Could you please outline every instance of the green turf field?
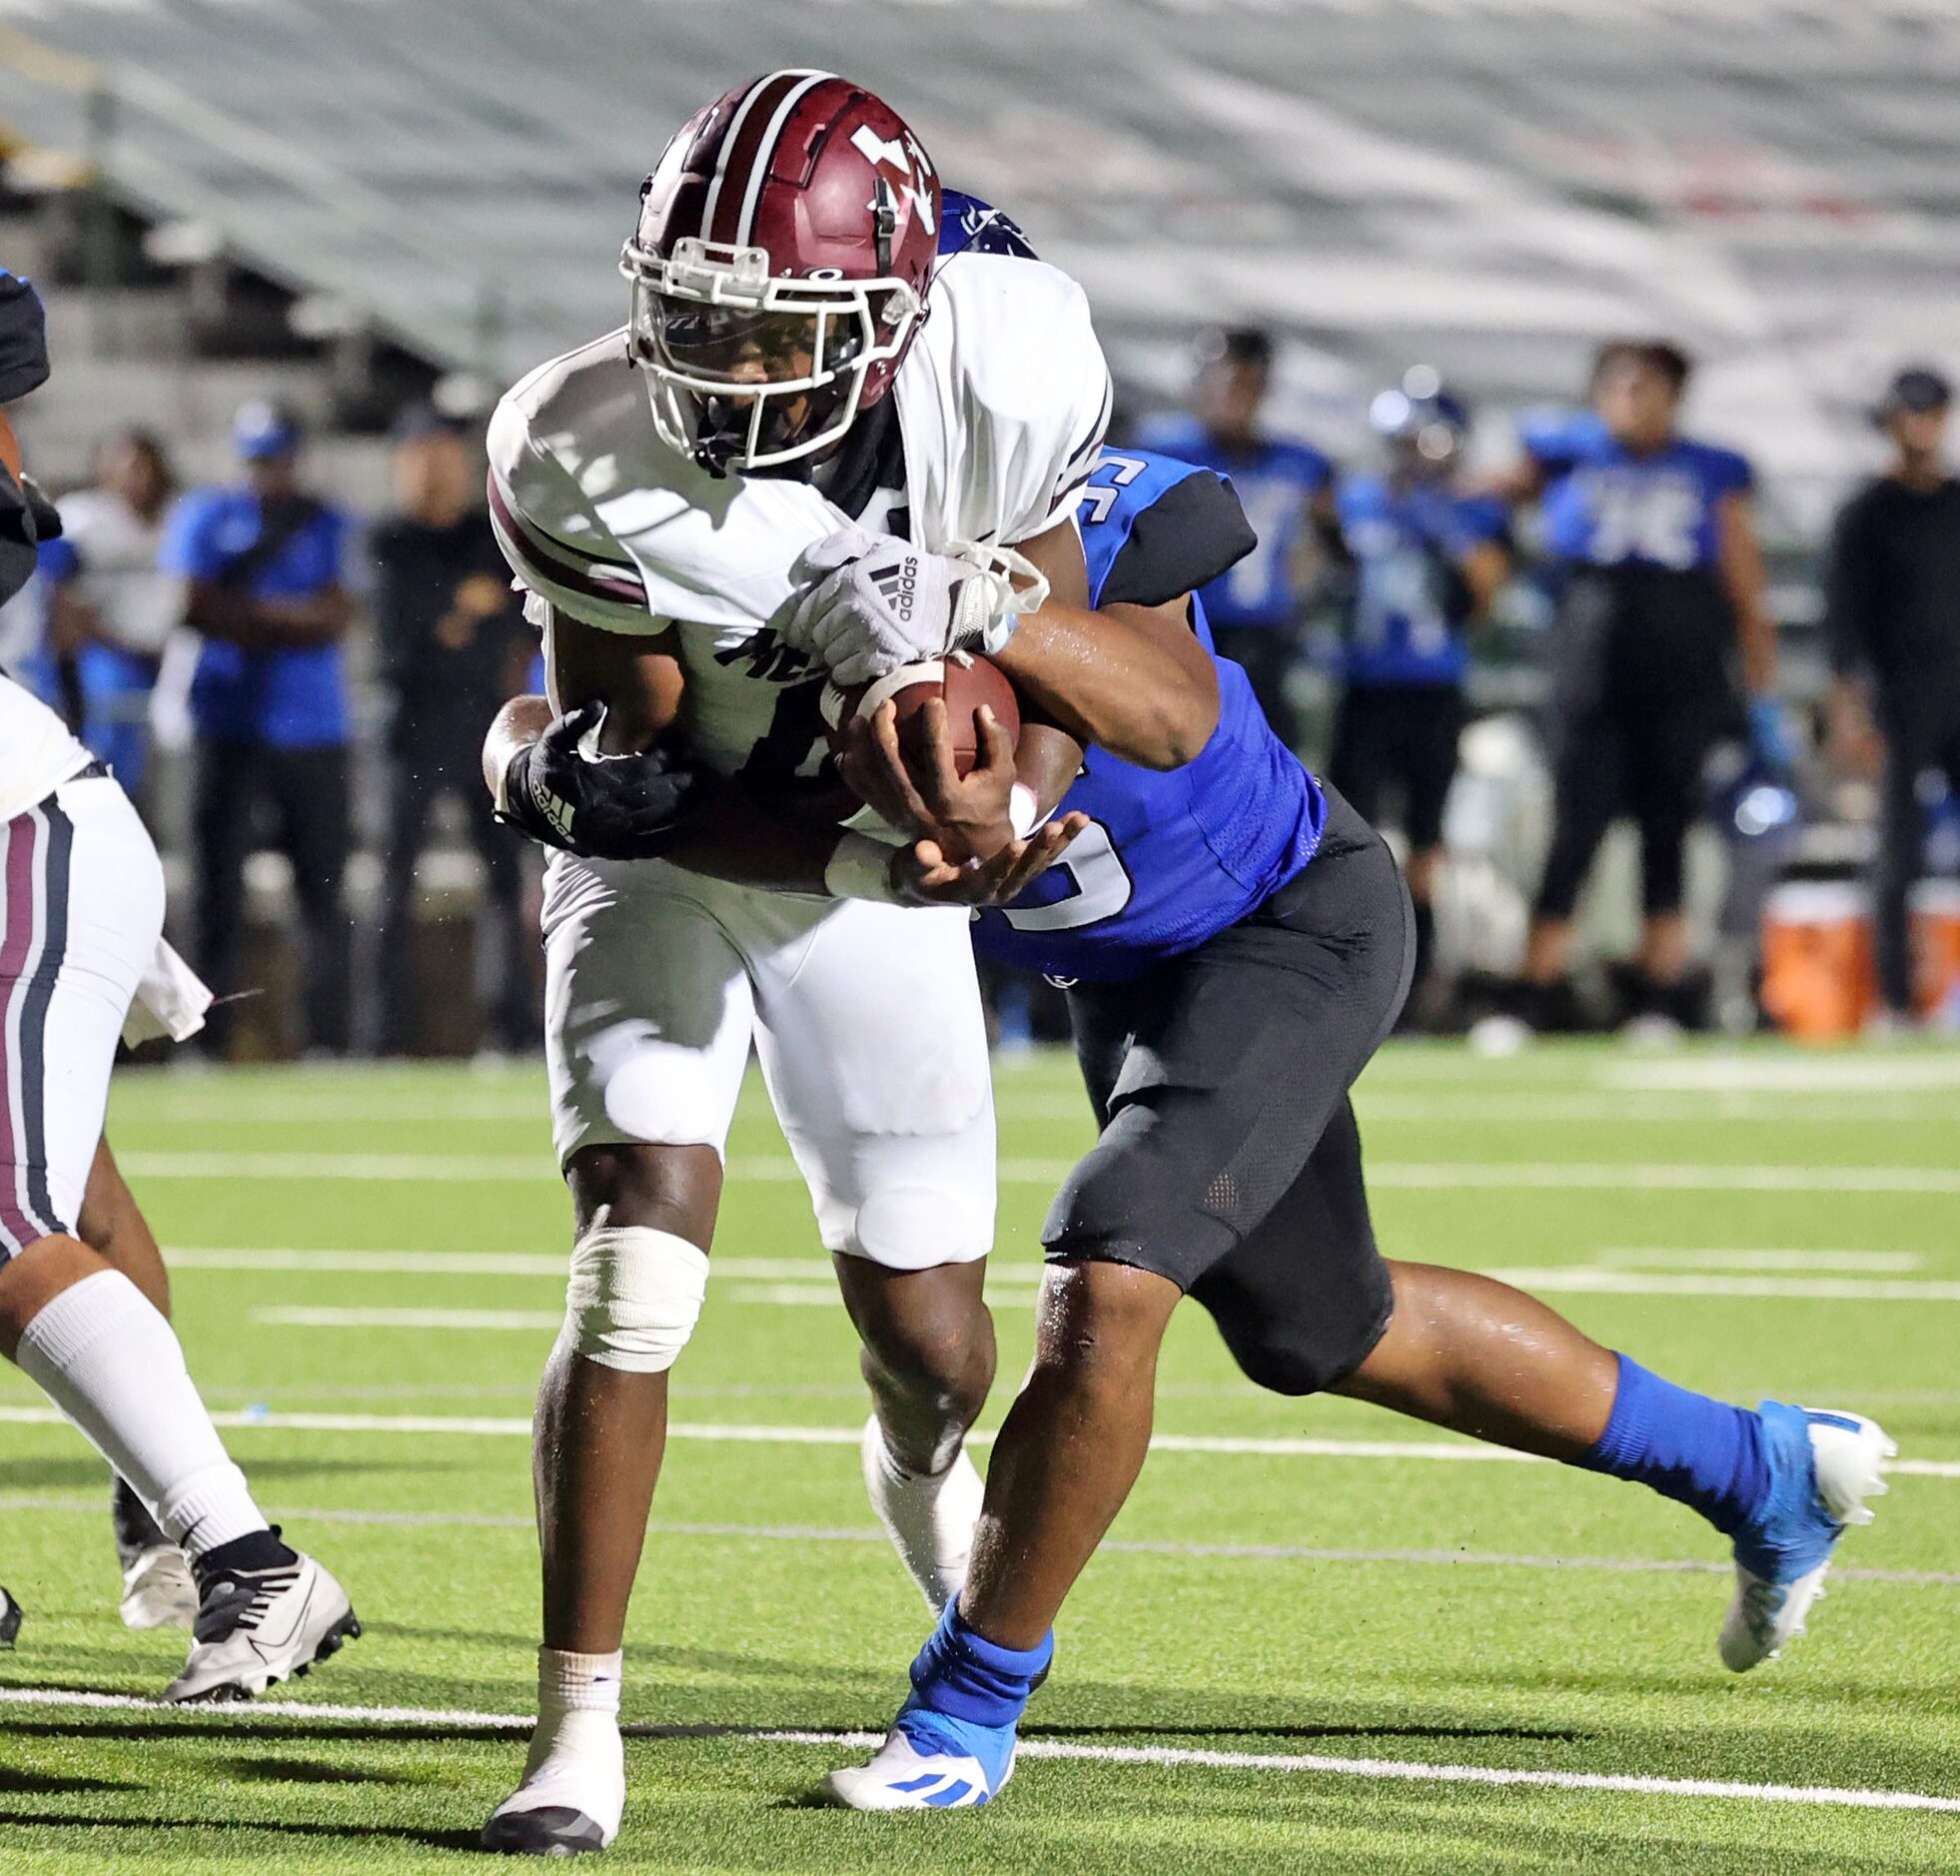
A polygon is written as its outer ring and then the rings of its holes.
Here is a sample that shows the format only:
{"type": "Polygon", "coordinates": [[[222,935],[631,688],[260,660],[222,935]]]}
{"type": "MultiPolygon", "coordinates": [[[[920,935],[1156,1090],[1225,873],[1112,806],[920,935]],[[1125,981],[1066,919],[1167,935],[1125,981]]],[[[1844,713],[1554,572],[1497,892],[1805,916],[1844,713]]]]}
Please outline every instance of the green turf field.
{"type": "MultiPolygon", "coordinates": [[[[1852,1056],[1549,1049],[1504,1064],[1410,1047],[1381,1059],[1360,1094],[1382,1238],[1391,1253],[1505,1271],[1676,1380],[1750,1402],[1765,1393],[1875,1412],[1901,1441],[1901,1468],[1874,1528],[1850,1536],[1831,1598],[1787,1659],[1737,1681],[1713,1651],[1727,1592],[1720,1542],[1686,1513],[1634,1488],[1536,1463],[1474,1462],[1478,1449],[1344,1402],[1285,1403],[1244,1386],[1195,1310],[1166,1351],[1156,1452],[1125,1515],[1069,1607],[1015,1783],[986,1811],[878,1820],[804,1809],[800,1797],[850,1746],[770,1736],[883,1728],[925,1618],[863,1503],[854,1441],[866,1407],[804,1199],[757,1091],[745,1101],[704,1327],[676,1375],[676,1426],[628,1641],[630,1808],[611,1867],[668,1870],[1073,1872],[1614,1870],[1797,1872],[1960,1869],[1960,1052],[1852,1056]]],[[[276,1700],[318,1705],[184,1713],[142,1707],[182,1658],[178,1636],[120,1629],[102,1467],[14,1371],[0,1372],[0,1575],[30,1611],[19,1650],[0,1659],[0,1870],[453,1869],[521,1760],[535,1636],[525,1417],[559,1310],[566,1207],[549,1163],[539,1075],[426,1071],[128,1078],[117,1092],[112,1136],[172,1255],[183,1340],[263,1502],[345,1579],[368,1626],[362,1642],[276,1700]],[[84,1688],[131,1702],[88,1708],[84,1688]]],[[[1041,1210],[1089,1127],[1068,1063],[1053,1057],[1001,1070],[1003,1225],[995,1295],[1008,1385],[1027,1354],[1041,1210]]]]}

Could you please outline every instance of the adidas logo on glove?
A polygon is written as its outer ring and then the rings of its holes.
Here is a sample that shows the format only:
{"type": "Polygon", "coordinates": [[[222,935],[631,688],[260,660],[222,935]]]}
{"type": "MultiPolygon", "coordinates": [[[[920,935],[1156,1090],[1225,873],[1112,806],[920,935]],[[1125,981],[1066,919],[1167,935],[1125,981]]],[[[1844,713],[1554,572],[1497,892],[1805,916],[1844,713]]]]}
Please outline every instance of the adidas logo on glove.
{"type": "Polygon", "coordinates": [[[900,623],[909,625],[912,620],[919,580],[919,561],[915,554],[873,575],[880,593],[890,606],[895,617],[900,623]]]}

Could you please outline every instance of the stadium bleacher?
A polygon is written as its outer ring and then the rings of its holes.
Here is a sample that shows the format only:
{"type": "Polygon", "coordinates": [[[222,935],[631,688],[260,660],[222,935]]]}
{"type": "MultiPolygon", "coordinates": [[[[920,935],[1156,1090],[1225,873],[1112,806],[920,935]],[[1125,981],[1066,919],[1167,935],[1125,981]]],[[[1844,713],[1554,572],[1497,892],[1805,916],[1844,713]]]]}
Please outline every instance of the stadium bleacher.
{"type": "Polygon", "coordinates": [[[1291,390],[1324,431],[1357,421],[1356,396],[1414,357],[1438,357],[1470,392],[1511,404],[1569,392],[1600,330],[1676,331],[1707,359],[1697,410],[1702,429],[1747,438],[1766,474],[1772,534],[1811,535],[1866,442],[1860,417],[1872,383],[1901,350],[1960,360],[1960,177],[1951,160],[1960,17],[1944,6],[1871,0],[1850,9],[1779,0],[1688,6],[1661,0],[1440,0],[1420,8],[1314,0],[1199,5],[1183,0],[824,4],[479,0],[464,15],[437,0],[260,0],[245,33],[238,9],[183,0],[28,9],[0,46],[0,122],[20,138],[95,158],[127,199],[215,231],[234,251],[443,360],[507,374],[616,316],[622,303],[611,265],[637,181],[678,116],[748,69],[798,60],[841,68],[901,99],[961,185],[1008,203],[1091,290],[1121,370],[1144,389],[1168,386],[1192,323],[1223,312],[1271,321],[1304,342],[1291,390]]]}

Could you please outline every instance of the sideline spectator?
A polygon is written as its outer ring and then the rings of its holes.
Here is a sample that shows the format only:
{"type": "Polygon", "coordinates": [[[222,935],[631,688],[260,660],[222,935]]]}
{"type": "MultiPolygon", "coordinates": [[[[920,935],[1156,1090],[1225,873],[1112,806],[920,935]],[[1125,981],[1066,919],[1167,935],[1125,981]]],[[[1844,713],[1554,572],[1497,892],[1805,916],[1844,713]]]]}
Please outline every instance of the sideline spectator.
{"type": "Polygon", "coordinates": [[[1470,427],[1469,412],[1429,367],[1418,367],[1374,401],[1369,417],[1389,450],[1386,473],[1343,475],[1335,498],[1343,545],[1355,563],[1354,596],[1341,661],[1345,685],[1337,717],[1328,777],[1364,818],[1378,825],[1393,793],[1409,848],[1405,871],[1416,914],[1417,952],[1409,1020],[1433,1020],[1434,898],[1443,851],[1444,810],[1457,767],[1470,659],[1468,631],[1487,610],[1510,574],[1508,515],[1502,502],[1460,486],[1461,458],[1470,427]]]}
{"type": "MultiPolygon", "coordinates": [[[[303,489],[297,470],[304,434],[297,419],[281,406],[254,401],[237,413],[232,441],[246,472],[241,483],[195,489],[178,504],[167,523],[160,564],[185,580],[182,620],[205,639],[190,702],[197,737],[194,830],[198,938],[203,973],[222,996],[238,990],[245,859],[258,842],[257,815],[268,815],[274,840],[290,859],[307,942],[306,1005],[308,1043],[316,1052],[345,1053],[349,1044],[350,932],[341,894],[350,845],[348,700],[342,643],[353,613],[344,581],[350,525],[346,515],[303,489]]],[[[230,1028],[222,1003],[213,1013],[213,1047],[223,1054],[230,1028]]]]}
{"type": "Polygon", "coordinates": [[[1326,458],[1303,443],[1268,437],[1259,422],[1270,387],[1275,343],[1266,331],[1242,328],[1216,333],[1202,342],[1191,416],[1158,420],[1143,427],[1143,444],[1229,476],[1258,538],[1258,547],[1201,592],[1219,653],[1245,667],[1264,712],[1284,743],[1298,749],[1301,727],[1287,685],[1300,656],[1309,575],[1314,564],[1316,523],[1332,521],[1331,468],[1326,458]]]}
{"type": "Polygon", "coordinates": [[[1922,367],[1900,371],[1872,416],[1894,446],[1891,467],[1848,499],[1835,522],[1827,579],[1827,624],[1834,676],[1830,708],[1832,751],[1848,766],[1868,771],[1882,761],[1881,814],[1875,873],[1876,952],[1881,995],[1892,1024],[1913,1021],[1907,899],[1923,863],[1927,815],[1920,782],[1930,772],[1944,772],[1949,787],[1960,795],[1960,482],[1947,471],[1942,455],[1953,394],[1942,375],[1922,367]]]}
{"type": "Polygon", "coordinates": [[[478,774],[484,726],[507,698],[519,692],[536,641],[516,601],[481,495],[483,467],[456,427],[427,410],[412,413],[398,426],[394,462],[397,507],[372,536],[378,577],[373,599],[385,681],[394,697],[386,904],[383,943],[385,1053],[410,1053],[416,1048],[418,991],[413,940],[417,868],[430,812],[445,791],[459,798],[487,876],[485,931],[493,935],[495,989],[490,1001],[490,1038],[504,1051],[524,1047],[533,1033],[521,901],[520,845],[496,825],[478,774]]]}
{"type": "Polygon", "coordinates": [[[1732,668],[1738,657],[1748,698],[1746,724],[1761,761],[1784,769],[1792,758],[1791,733],[1774,693],[1775,631],[1752,510],[1753,470],[1743,456],[1680,436],[1675,423],[1692,367],[1682,350],[1664,341],[1615,341],[1601,348],[1594,363],[1590,412],[1529,419],[1519,429],[1527,459],[1510,479],[1511,494],[1541,500],[1543,546],[1559,580],[1558,609],[1552,635],[1554,830],[1526,944],[1524,1017],[1536,1027],[1570,1026],[1569,967],[1574,903],[1609,823],[1624,812],[1639,823],[1644,922],[1627,1014],[1656,1034],[1704,1021],[1705,987],[1691,971],[1681,885],[1686,837],[1703,804],[1703,768],[1714,743],[1744,720],[1732,668]]]}
{"type": "Polygon", "coordinates": [[[58,501],[64,533],[43,546],[38,567],[48,584],[48,644],[56,659],[73,660],[82,706],[81,740],[112,769],[127,791],[141,803],[151,747],[149,711],[166,641],[182,610],[179,581],[159,569],[158,558],[174,479],[163,443],[149,432],[128,429],[110,436],[95,452],[93,482],[58,501]]]}

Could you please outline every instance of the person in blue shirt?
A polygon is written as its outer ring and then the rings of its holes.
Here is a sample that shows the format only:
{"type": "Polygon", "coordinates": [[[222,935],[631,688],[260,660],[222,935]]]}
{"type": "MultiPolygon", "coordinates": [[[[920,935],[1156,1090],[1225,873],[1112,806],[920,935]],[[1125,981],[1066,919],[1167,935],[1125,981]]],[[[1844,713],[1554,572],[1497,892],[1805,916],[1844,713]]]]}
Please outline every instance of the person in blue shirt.
{"type": "Polygon", "coordinates": [[[1328,774],[1357,811],[1374,824],[1396,796],[1408,850],[1405,868],[1416,916],[1417,964],[1410,1008],[1427,1013],[1433,1007],[1434,898],[1443,849],[1444,810],[1457,767],[1470,657],[1469,631],[1485,613],[1510,573],[1508,512],[1501,501],[1460,486],[1460,469],[1470,414],[1428,367],[1419,367],[1372,403],[1371,422],[1388,451],[1384,471],[1343,475],[1335,497],[1341,540],[1354,570],[1341,661],[1343,685],[1328,774]]]}
{"type": "Polygon", "coordinates": [[[1210,1314],[1248,1379],[1283,1396],[1336,1392],[1490,1441],[1647,1485],[1695,1509],[1733,1541],[1739,1584],[1719,1645],[1732,1670],[1753,1668],[1793,1634],[1814,1598],[1853,1499],[1877,1492],[1885,1436],[1870,1420],[1767,1403],[1753,1412],[1679,1388],[1591,1341],[1539,1302],[1478,1273],[1384,1260],[1376,1247],[1349,1089],[1391,1026],[1410,980],[1413,922],[1391,853],[1358,814],[1277,742],[1236,666],[1214,655],[1177,664],[1216,721],[1193,760],[1167,761],[1161,733],[1169,646],[1211,637],[1195,587],[1248,545],[1245,520],[1219,476],[1147,452],[1105,452],[1080,510],[1092,606],[1139,641],[1115,660],[1072,662],[1068,682],[1020,687],[1037,716],[1099,726],[1040,782],[1037,806],[1058,798],[1066,847],[1044,833],[1006,834],[1026,765],[996,723],[971,774],[957,778],[943,715],[928,708],[924,746],[908,761],[889,713],[855,726],[843,767],[863,798],[925,837],[892,868],[905,898],[977,907],[976,946],[1070,978],[1071,1021],[1101,1137],[1058,1194],[1042,1234],[1049,1263],[1032,1372],[996,1438],[967,1582],[911,1667],[912,1693],[873,1760],[830,1774],[824,1795],[856,1809],[953,1809],[990,1801],[1010,1775],[1020,1714],[1054,1659],[1053,1619],[1136,1479],[1149,1444],[1158,1345],[1186,1294],[1210,1314]],[[1044,839],[1050,865],[1028,882],[1026,857],[1044,839]]]}
{"type": "Polygon", "coordinates": [[[1699,1024],[1703,997],[1691,967],[1681,888],[1685,840],[1703,800],[1703,765],[1717,740],[1745,727],[1764,763],[1782,768],[1791,757],[1791,733],[1775,693],[1775,629],[1752,511],[1753,473],[1746,458],[1680,435],[1676,421],[1691,369],[1685,353],[1665,341],[1614,341],[1598,351],[1591,382],[1591,409],[1575,415],[1531,415],[1519,426],[1525,459],[1506,484],[1510,495],[1539,503],[1541,540],[1557,586],[1551,713],[1555,828],[1534,907],[1524,966],[1526,1018],[1558,1028],[1566,1018],[1573,907],[1606,828],[1621,813],[1638,822],[1644,930],[1634,967],[1633,1016],[1669,1026],[1699,1024]]]}
{"type": "Polygon", "coordinates": [[[1266,718],[1289,749],[1300,745],[1298,713],[1288,693],[1291,676],[1300,659],[1303,621],[1320,534],[1332,519],[1332,469],[1327,458],[1304,443],[1269,436],[1260,418],[1270,390],[1275,350],[1270,334],[1255,328],[1235,328],[1209,335],[1202,343],[1191,413],[1146,424],[1142,440],[1151,447],[1230,477],[1258,541],[1253,550],[1205,586],[1202,595],[1220,653],[1246,668],[1266,718]]]}
{"type": "MultiPolygon", "coordinates": [[[[179,502],[167,521],[159,562],[186,582],[182,620],[205,639],[190,698],[198,745],[194,816],[200,968],[222,997],[238,990],[244,868],[261,812],[276,822],[278,843],[291,860],[308,949],[306,984],[307,1043],[318,1052],[345,1053],[349,1043],[350,932],[341,892],[350,846],[349,706],[342,644],[353,615],[345,578],[351,529],[347,515],[304,490],[297,470],[304,433],[296,417],[278,405],[253,401],[238,411],[232,440],[245,471],[240,483],[194,489],[179,502]]],[[[214,1013],[212,1047],[222,1053],[229,1039],[222,1001],[214,1013]]]]}

